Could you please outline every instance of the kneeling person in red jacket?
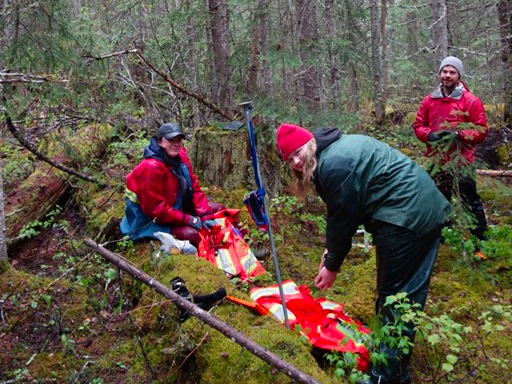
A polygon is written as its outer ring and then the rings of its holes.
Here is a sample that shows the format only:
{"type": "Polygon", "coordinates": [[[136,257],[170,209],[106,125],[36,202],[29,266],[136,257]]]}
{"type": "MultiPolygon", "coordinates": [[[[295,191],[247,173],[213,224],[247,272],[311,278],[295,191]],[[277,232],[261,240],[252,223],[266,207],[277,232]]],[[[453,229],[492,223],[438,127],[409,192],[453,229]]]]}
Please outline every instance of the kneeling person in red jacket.
{"type": "Polygon", "coordinates": [[[215,223],[213,219],[213,213],[225,208],[221,204],[208,201],[206,196],[200,187],[196,176],[193,171],[182,141],[187,138],[177,123],[167,123],[160,126],[155,137],[151,138],[149,146],[144,149],[144,160],[126,177],[125,213],[120,226],[121,233],[128,236],[133,240],[144,238],[158,239],[154,236],[155,232],[171,233],[176,238],[182,240],[189,240],[191,244],[197,247],[199,242],[199,231],[203,226],[209,230],[215,223]]]}

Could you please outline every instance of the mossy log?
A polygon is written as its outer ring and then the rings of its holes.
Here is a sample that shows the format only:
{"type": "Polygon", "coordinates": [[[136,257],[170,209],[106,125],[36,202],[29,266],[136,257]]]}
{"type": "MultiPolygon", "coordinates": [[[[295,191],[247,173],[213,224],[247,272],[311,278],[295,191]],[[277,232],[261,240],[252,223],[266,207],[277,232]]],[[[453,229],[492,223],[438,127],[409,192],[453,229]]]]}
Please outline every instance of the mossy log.
{"type": "Polygon", "coordinates": [[[126,272],[136,279],[150,287],[160,294],[169,299],[181,309],[198,318],[244,348],[270,365],[287,375],[298,383],[305,384],[320,384],[317,380],[303,372],[289,363],[283,360],[276,355],[247,337],[243,334],[221,320],[205,311],[198,306],[187,300],[152,277],[137,267],[121,256],[108,250],[89,239],[85,239],[85,244],[122,270],[126,272]]]}
{"type": "MultiPolygon", "coordinates": [[[[62,197],[71,190],[70,175],[42,161],[30,176],[22,182],[16,190],[10,192],[5,196],[6,234],[8,247],[13,248],[22,240],[19,235],[22,228],[27,225],[38,221],[43,225],[45,221],[45,215],[51,211],[62,197]]],[[[108,138],[108,133],[111,129],[109,125],[92,124],[82,128],[72,136],[69,142],[61,137],[54,138],[51,143],[51,147],[46,151],[53,161],[71,168],[80,169],[90,163],[92,159],[104,152],[108,138]]]]}
{"type": "MultiPolygon", "coordinates": [[[[245,188],[252,191],[256,187],[247,130],[245,127],[237,131],[221,130],[209,127],[196,129],[189,147],[189,155],[195,172],[202,186],[216,186],[226,190],[245,188]]],[[[262,133],[256,129],[257,150],[259,165],[263,184],[269,196],[276,196],[282,189],[286,173],[283,162],[278,159],[277,152],[273,143],[265,143],[262,133]]]]}

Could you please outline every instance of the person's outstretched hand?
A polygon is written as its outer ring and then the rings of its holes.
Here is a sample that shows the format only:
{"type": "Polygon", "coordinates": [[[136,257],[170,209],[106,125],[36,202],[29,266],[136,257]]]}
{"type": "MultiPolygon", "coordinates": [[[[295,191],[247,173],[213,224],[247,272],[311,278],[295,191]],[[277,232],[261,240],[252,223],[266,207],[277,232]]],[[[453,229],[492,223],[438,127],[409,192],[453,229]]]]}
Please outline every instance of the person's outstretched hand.
{"type": "Polygon", "coordinates": [[[315,279],[315,283],[318,288],[325,291],[331,287],[336,279],[337,273],[336,271],[330,271],[324,267],[322,267],[319,272],[315,279]]]}

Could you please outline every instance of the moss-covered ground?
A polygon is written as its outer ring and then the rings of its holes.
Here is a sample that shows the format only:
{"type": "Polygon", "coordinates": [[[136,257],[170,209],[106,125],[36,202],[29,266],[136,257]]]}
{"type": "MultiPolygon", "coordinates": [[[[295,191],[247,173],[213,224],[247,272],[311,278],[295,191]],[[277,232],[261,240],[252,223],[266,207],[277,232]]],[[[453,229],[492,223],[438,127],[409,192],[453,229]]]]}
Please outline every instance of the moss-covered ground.
{"type": "MultiPolygon", "coordinates": [[[[249,301],[249,286],[232,281],[209,263],[192,255],[164,254],[159,251],[160,244],[156,241],[133,243],[105,230],[111,220],[116,226],[123,212],[123,191],[84,187],[56,219],[55,224],[41,231],[38,236],[27,240],[10,255],[10,265],[4,265],[0,278],[0,381],[31,383],[238,383],[292,383],[291,379],[193,316],[181,324],[178,320],[179,310],[170,301],[107,262],[83,244],[83,238],[90,237],[127,259],[165,285],[175,276],[181,276],[192,294],[210,293],[224,286],[230,295],[249,301]]],[[[512,323],[504,308],[511,303],[512,285],[512,229],[512,189],[505,180],[479,177],[478,184],[491,224],[491,239],[484,247],[488,260],[475,260],[463,252],[458,242],[449,236],[440,249],[425,310],[432,320],[428,328],[419,330],[412,360],[413,383],[511,383],[510,359],[512,323]],[[448,355],[452,364],[452,369],[445,365],[448,355]]],[[[306,284],[315,298],[324,297],[343,304],[348,314],[366,324],[374,322],[375,278],[375,256],[372,246],[365,250],[363,237],[357,237],[332,289],[326,292],[318,291],[313,282],[323,250],[323,204],[314,197],[301,204],[291,195],[284,194],[268,201],[282,280],[291,279],[298,285],[306,284]]],[[[347,383],[347,378],[338,378],[333,369],[313,356],[311,346],[271,318],[260,316],[243,307],[223,300],[210,310],[211,314],[322,383],[347,383]]],[[[229,207],[241,209],[241,225],[246,228],[251,246],[260,250],[267,275],[255,281],[252,286],[264,286],[276,282],[275,271],[267,240],[255,227],[242,205],[246,190],[225,191],[215,188],[206,188],[208,195],[229,207]]],[[[127,164],[112,178],[120,181],[129,168],[127,164]]]]}

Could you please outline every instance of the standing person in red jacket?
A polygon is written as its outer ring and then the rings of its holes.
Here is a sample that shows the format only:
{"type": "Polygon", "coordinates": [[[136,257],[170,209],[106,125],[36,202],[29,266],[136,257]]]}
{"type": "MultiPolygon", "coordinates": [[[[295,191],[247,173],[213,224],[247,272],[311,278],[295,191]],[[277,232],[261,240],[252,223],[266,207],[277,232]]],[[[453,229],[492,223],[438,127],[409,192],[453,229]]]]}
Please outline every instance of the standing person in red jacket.
{"type": "MultiPolygon", "coordinates": [[[[455,178],[459,185],[454,185],[455,180],[453,174],[443,171],[431,174],[438,187],[445,197],[450,200],[453,190],[457,187],[465,204],[476,220],[476,225],[471,232],[478,240],[486,240],[487,223],[484,208],[480,197],[477,191],[475,170],[472,165],[475,159],[475,147],[486,139],[488,132],[486,117],[483,105],[479,98],[470,92],[468,87],[461,79],[464,73],[463,64],[460,59],[449,55],[441,63],[439,69],[440,84],[434,92],[424,98],[418,111],[414,125],[415,134],[426,146],[425,157],[438,158],[441,166],[453,161],[457,161],[456,167],[471,167],[460,177],[455,178]]],[[[475,257],[486,259],[477,247],[475,257]]]]}
{"type": "Polygon", "coordinates": [[[176,238],[182,240],[188,240],[197,248],[199,241],[199,230],[203,227],[210,229],[214,226],[213,213],[225,208],[222,204],[210,202],[200,187],[196,176],[193,171],[182,141],[187,138],[177,123],[166,123],[159,127],[156,136],[151,138],[149,146],[144,149],[144,160],[126,177],[125,214],[120,224],[121,233],[128,236],[133,240],[144,238],[158,239],[154,236],[154,232],[163,232],[170,233],[176,238]]]}

